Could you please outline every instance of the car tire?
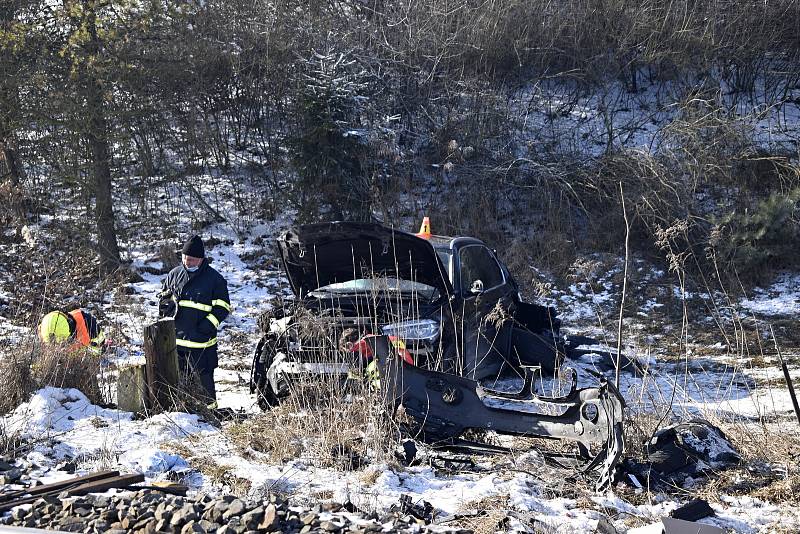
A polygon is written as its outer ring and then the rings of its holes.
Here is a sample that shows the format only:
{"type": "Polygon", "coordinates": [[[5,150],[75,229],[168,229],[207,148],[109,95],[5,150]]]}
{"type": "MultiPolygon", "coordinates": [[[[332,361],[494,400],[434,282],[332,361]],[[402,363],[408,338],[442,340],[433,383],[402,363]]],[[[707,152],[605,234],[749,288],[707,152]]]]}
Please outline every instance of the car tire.
{"type": "Polygon", "coordinates": [[[279,404],[279,398],[274,391],[267,377],[267,371],[273,363],[275,355],[274,340],[267,334],[258,345],[253,365],[254,370],[258,368],[258,372],[253,373],[258,404],[261,409],[266,411],[279,404]]]}
{"type": "Polygon", "coordinates": [[[259,406],[263,411],[267,411],[279,404],[279,398],[275,394],[268,380],[264,379],[257,384],[257,397],[259,406]]]}

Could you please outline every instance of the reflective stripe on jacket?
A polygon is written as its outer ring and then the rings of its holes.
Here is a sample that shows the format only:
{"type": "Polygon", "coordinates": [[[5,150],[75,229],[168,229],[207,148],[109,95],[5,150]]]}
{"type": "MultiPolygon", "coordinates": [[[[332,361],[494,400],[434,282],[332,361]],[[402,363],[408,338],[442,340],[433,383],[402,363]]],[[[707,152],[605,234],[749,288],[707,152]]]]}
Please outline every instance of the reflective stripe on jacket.
{"type": "Polygon", "coordinates": [[[98,354],[101,352],[104,339],[104,335],[100,329],[97,321],[90,313],[79,309],[69,312],[69,315],[74,322],[74,338],[76,347],[85,347],[98,354]]]}
{"type": "Polygon", "coordinates": [[[189,273],[182,264],[175,268],[168,274],[163,283],[162,292],[170,291],[177,303],[175,316],[176,342],[179,348],[194,353],[197,365],[203,369],[214,369],[217,365],[216,345],[217,341],[217,329],[231,311],[226,280],[204,260],[197,272],[189,273]]]}
{"type": "Polygon", "coordinates": [[[82,310],[74,310],[68,313],[75,322],[75,340],[83,346],[85,347],[90,346],[91,340],[84,316],[82,310]]]}

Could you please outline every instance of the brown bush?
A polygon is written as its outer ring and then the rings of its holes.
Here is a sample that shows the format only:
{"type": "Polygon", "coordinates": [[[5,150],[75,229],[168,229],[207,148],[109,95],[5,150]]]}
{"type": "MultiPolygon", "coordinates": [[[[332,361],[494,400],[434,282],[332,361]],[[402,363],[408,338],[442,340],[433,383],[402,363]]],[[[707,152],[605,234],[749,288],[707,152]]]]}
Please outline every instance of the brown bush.
{"type": "Polygon", "coordinates": [[[19,350],[6,356],[0,360],[0,372],[4,378],[0,390],[0,413],[8,413],[23,402],[27,401],[33,392],[47,386],[78,389],[85,394],[90,401],[97,404],[104,401],[98,379],[99,368],[99,357],[85,350],[75,350],[65,345],[49,345],[43,346],[36,342],[26,342],[21,345],[19,350]]]}
{"type": "Polygon", "coordinates": [[[31,393],[36,390],[31,370],[31,366],[34,359],[34,353],[32,344],[17,351],[9,351],[0,361],[0,375],[4,377],[0,387],[0,413],[4,414],[11,411],[23,402],[27,401],[31,393]]]}

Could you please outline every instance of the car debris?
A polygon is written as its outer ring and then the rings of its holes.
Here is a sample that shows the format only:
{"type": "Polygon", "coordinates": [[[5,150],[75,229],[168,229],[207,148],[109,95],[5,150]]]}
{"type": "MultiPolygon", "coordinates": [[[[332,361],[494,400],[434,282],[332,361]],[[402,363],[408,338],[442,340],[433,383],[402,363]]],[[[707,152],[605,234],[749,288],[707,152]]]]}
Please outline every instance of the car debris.
{"type": "Polygon", "coordinates": [[[435,518],[435,511],[433,507],[429,502],[422,500],[416,504],[410,495],[402,494],[399,499],[398,503],[390,507],[390,511],[396,511],[402,514],[411,516],[422,521],[427,524],[433,522],[435,518]]]}
{"type": "Polygon", "coordinates": [[[696,521],[716,514],[705,499],[697,498],[691,500],[670,512],[670,517],[687,521],[696,521]]]}
{"type": "Polygon", "coordinates": [[[701,418],[695,418],[660,430],[655,433],[646,446],[646,456],[641,462],[629,458],[624,462],[623,469],[628,474],[628,478],[634,477],[640,485],[646,485],[652,489],[665,491],[672,487],[684,487],[689,480],[705,477],[711,472],[727,468],[738,464],[741,458],[723,432],[711,423],[701,418]]]}
{"type": "Polygon", "coordinates": [[[628,534],[726,534],[725,530],[717,526],[678,519],[668,517],[664,517],[658,522],[628,530],[628,534]]]}
{"type": "Polygon", "coordinates": [[[576,374],[572,373],[573,380],[569,392],[560,397],[549,398],[539,395],[534,388],[542,369],[535,367],[526,367],[523,387],[517,392],[500,392],[486,389],[475,380],[446,373],[423,369],[408,363],[401,357],[388,336],[376,336],[369,339],[380,366],[381,384],[385,389],[387,402],[394,405],[402,405],[406,413],[419,423],[427,439],[434,441],[456,438],[469,429],[483,429],[505,434],[574,441],[578,446],[581,473],[598,472],[594,487],[599,491],[609,487],[614,478],[615,469],[624,451],[623,418],[624,400],[613,385],[601,377],[599,387],[578,389],[576,374]],[[503,401],[505,407],[499,407],[488,401],[503,401]]]}

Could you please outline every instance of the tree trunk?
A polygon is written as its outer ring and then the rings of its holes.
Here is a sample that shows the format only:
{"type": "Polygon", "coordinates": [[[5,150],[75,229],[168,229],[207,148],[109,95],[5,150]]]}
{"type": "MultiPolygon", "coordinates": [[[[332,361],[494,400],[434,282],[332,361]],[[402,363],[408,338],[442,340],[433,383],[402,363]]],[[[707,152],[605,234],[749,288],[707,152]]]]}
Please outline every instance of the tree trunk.
{"type": "MultiPolygon", "coordinates": [[[[16,149],[17,145],[13,124],[13,116],[18,110],[18,79],[12,71],[17,65],[10,46],[4,46],[0,51],[0,67],[10,69],[0,82],[0,182],[10,178],[12,186],[20,186],[21,176],[21,170],[16,149]]],[[[15,2],[0,2],[0,30],[12,25],[16,17],[15,2]]]]}
{"type": "MultiPolygon", "coordinates": [[[[120,263],[120,256],[115,227],[115,218],[113,209],[112,180],[110,164],[109,134],[102,86],[94,73],[83,63],[84,93],[88,122],[86,138],[91,151],[96,203],[95,216],[98,238],[98,248],[102,272],[107,273],[117,269],[120,263]]],[[[96,26],[96,15],[91,7],[87,7],[86,19],[89,38],[87,49],[90,57],[94,57],[101,49],[96,26]]]]}
{"type": "Polygon", "coordinates": [[[91,129],[86,137],[91,149],[93,161],[93,170],[96,200],[95,215],[98,234],[98,245],[102,271],[107,273],[115,270],[120,265],[120,256],[115,227],[115,218],[113,208],[112,183],[109,148],[107,138],[99,136],[96,132],[107,132],[105,119],[100,109],[96,112],[92,112],[90,121],[91,129]]]}

